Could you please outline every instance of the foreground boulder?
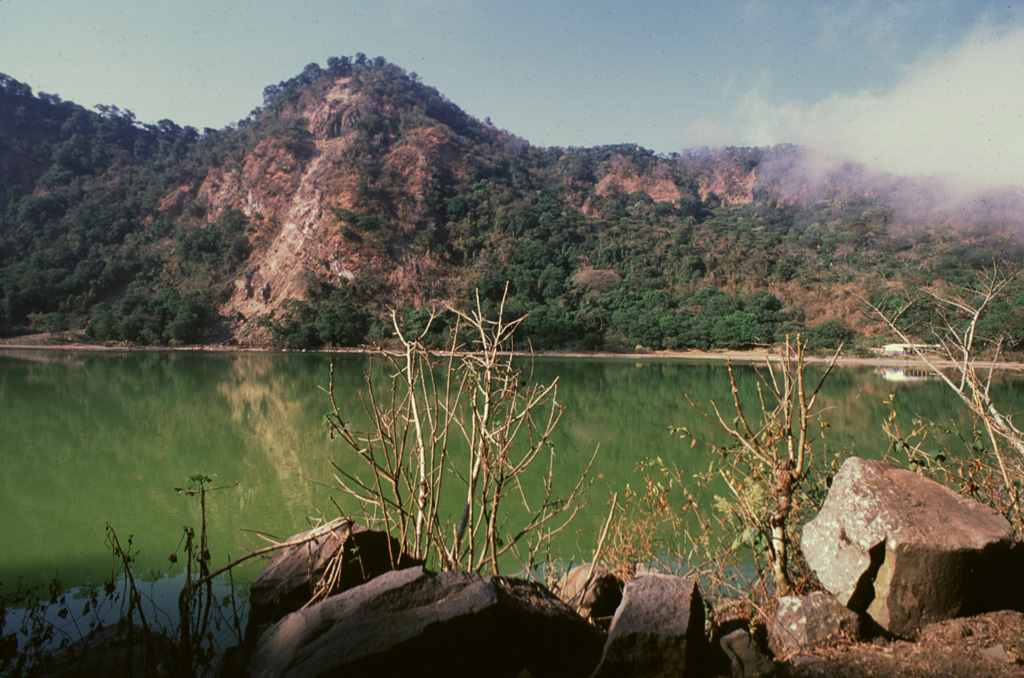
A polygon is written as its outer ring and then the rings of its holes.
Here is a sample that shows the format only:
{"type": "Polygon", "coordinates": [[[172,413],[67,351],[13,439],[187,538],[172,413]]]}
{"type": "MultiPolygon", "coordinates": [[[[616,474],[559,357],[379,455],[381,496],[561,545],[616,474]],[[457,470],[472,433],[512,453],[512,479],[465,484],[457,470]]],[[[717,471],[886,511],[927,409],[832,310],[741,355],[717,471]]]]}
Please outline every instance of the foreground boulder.
{"type": "Polygon", "coordinates": [[[622,599],[623,584],[616,576],[601,566],[594,567],[591,572],[591,565],[583,565],[573,568],[560,579],[555,590],[559,598],[569,606],[578,611],[580,615],[606,630],[622,599]]]}
{"type": "Polygon", "coordinates": [[[249,599],[250,609],[246,635],[247,643],[251,644],[265,627],[306,604],[321,585],[325,588],[324,596],[350,589],[386,572],[423,563],[400,553],[399,543],[385,533],[370,529],[346,519],[337,519],[328,523],[289,538],[289,542],[303,542],[277,551],[262,573],[252,584],[249,599]]]}
{"type": "Polygon", "coordinates": [[[773,662],[761,650],[749,630],[738,629],[722,637],[719,643],[721,649],[729,659],[732,678],[763,678],[776,675],[776,668],[773,662]]]}
{"type": "Polygon", "coordinates": [[[784,596],[779,598],[775,614],[769,629],[770,646],[777,655],[788,655],[837,635],[858,636],[860,632],[860,618],[856,613],[840,603],[830,594],[818,591],[805,596],[784,596]]]}
{"type": "Polygon", "coordinates": [[[842,603],[858,612],[865,612],[883,629],[898,636],[913,636],[924,624],[1001,607],[1005,602],[1010,563],[1011,525],[997,512],[917,474],[876,461],[849,458],[840,469],[820,513],[804,527],[801,546],[808,564],[813,568],[822,584],[842,603]]]}
{"type": "Polygon", "coordinates": [[[594,674],[594,678],[632,677],[638,678],[701,676],[707,669],[708,650],[704,627],[704,605],[695,580],[647,572],[626,582],[622,601],[613,619],[600,664],[594,674]]]}
{"type": "Polygon", "coordinates": [[[253,676],[381,675],[505,676],[514,678],[527,671],[537,678],[587,676],[599,660],[604,635],[537,583],[462,572],[432,573],[418,567],[384,574],[376,579],[285,617],[261,635],[247,670],[253,676]]]}

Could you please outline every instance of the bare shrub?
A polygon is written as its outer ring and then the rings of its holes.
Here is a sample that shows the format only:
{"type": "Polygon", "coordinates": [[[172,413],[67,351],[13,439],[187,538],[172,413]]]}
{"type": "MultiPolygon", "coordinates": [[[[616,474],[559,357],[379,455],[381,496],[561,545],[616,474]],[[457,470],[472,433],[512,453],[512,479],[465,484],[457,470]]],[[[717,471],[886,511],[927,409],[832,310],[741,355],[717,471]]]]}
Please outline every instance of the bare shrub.
{"type": "MultiPolygon", "coordinates": [[[[978,272],[974,279],[961,284],[948,284],[924,290],[926,299],[930,300],[930,310],[939,320],[918,327],[902,321],[918,300],[887,300],[884,305],[865,302],[911,352],[954,392],[975,417],[980,435],[971,437],[970,448],[992,461],[992,471],[1002,482],[1001,492],[989,494],[990,504],[1011,518],[1018,535],[1024,534],[1024,518],[1021,511],[1021,492],[1024,481],[1024,434],[1000,405],[992,399],[991,390],[995,373],[1000,364],[1007,335],[1005,331],[991,336],[980,336],[981,323],[996,302],[1003,298],[1020,273],[1020,266],[1010,266],[999,253],[989,267],[978,272]]],[[[889,427],[895,445],[906,445],[907,438],[889,427]]],[[[920,440],[924,429],[912,436],[909,451],[913,451],[915,439],[920,440]]],[[[978,482],[973,477],[966,486],[972,489],[978,482]]]]}
{"type": "Polygon", "coordinates": [[[554,473],[555,448],[551,439],[563,410],[557,399],[557,379],[549,384],[530,383],[512,357],[513,333],[523,319],[503,320],[503,304],[496,321],[484,317],[478,300],[475,312],[448,311],[455,317],[448,347],[440,353],[429,352],[421,343],[437,316],[433,314],[420,336],[409,336],[391,314],[399,350],[382,352],[393,370],[388,396],[380,398],[368,376],[363,405],[373,426],[363,432],[351,429],[335,400],[333,378],[326,390],[332,406],[325,419],[332,438],[340,439],[362,463],[362,472],[346,470],[351,467],[335,462],[333,487],[358,501],[366,521],[387,531],[413,556],[444,569],[499,570],[506,555],[528,568],[535,564],[542,547],[578,513],[592,459],[581,459],[579,473],[562,495],[556,492],[554,473]],[[454,516],[449,508],[454,505],[462,507],[454,516]]]}
{"type": "Polygon", "coordinates": [[[613,269],[595,269],[590,267],[586,267],[573,275],[572,280],[573,289],[586,292],[591,291],[599,293],[608,291],[621,277],[613,269]]]}

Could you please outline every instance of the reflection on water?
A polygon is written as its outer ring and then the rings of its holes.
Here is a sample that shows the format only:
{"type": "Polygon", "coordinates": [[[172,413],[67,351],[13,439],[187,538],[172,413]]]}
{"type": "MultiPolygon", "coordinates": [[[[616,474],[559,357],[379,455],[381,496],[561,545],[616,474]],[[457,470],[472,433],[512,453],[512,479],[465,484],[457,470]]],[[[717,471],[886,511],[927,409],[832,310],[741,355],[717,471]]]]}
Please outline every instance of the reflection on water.
{"type": "MultiPolygon", "coordinates": [[[[113,579],[111,587],[77,586],[58,594],[44,586],[33,596],[27,595],[5,609],[2,631],[6,637],[14,637],[22,654],[30,646],[33,654],[60,650],[63,642],[75,642],[95,631],[125,622],[128,618],[130,583],[127,577],[121,575],[113,579]],[[52,631],[49,642],[37,632],[40,627],[52,631]]],[[[137,629],[145,625],[152,633],[175,637],[178,621],[178,595],[186,583],[184,572],[172,577],[160,577],[150,581],[133,580],[139,596],[136,605],[131,607],[131,620],[137,629]]],[[[218,652],[242,642],[248,611],[245,605],[215,604],[210,611],[212,622],[209,637],[202,639],[204,644],[212,643],[218,652]]],[[[231,585],[227,577],[211,582],[210,593],[214,601],[233,601],[231,585]]]]}
{"type": "MultiPolygon", "coordinates": [[[[214,565],[220,566],[250,547],[265,545],[255,531],[282,537],[307,528],[311,517],[354,511],[356,507],[298,474],[329,481],[331,458],[347,469],[359,461],[329,442],[321,425],[328,401],[317,385],[326,385],[329,364],[334,361],[336,394],[344,416],[355,427],[368,423],[359,394],[366,389],[363,373],[386,388],[388,372],[381,361],[359,355],[241,353],[0,351],[0,454],[5,468],[0,480],[0,581],[44,583],[58,575],[66,586],[101,582],[110,574],[110,555],[103,542],[108,521],[123,538],[133,534],[139,574],[153,581],[179,572],[167,559],[178,546],[184,525],[199,525],[198,501],[173,491],[194,474],[216,475],[215,485],[239,486],[210,493],[207,502],[214,565]]],[[[693,410],[687,399],[704,405],[715,400],[729,413],[732,401],[725,365],[676,361],[543,358],[534,362],[530,378],[545,382],[559,378],[559,400],[566,408],[555,438],[556,476],[568,484],[579,470],[580,458],[601,444],[592,489],[569,546],[589,555],[607,512],[607,499],[631,482],[637,487],[636,463],[656,456],[684,470],[706,470],[710,460],[703,446],[692,448],[667,433],[668,426],[686,426],[701,440],[725,442],[712,424],[693,410]]],[[[904,397],[901,382],[889,382],[860,367],[836,370],[819,399],[831,428],[823,431],[831,448],[878,458],[889,445],[881,429],[893,402],[902,419],[920,415],[948,422],[961,408],[940,382],[913,383],[904,397]]],[[[755,408],[762,375],[750,365],[734,367],[741,401],[755,408]]],[[[1023,396],[1008,376],[997,383],[993,397],[1013,400],[1009,410],[1019,409],[1023,396]]],[[[236,581],[250,581],[259,566],[236,572],[236,581]]]]}
{"type": "Polygon", "coordinates": [[[937,375],[926,369],[916,369],[901,367],[882,367],[875,370],[875,374],[881,376],[885,381],[901,383],[920,382],[938,379],[937,375]]]}

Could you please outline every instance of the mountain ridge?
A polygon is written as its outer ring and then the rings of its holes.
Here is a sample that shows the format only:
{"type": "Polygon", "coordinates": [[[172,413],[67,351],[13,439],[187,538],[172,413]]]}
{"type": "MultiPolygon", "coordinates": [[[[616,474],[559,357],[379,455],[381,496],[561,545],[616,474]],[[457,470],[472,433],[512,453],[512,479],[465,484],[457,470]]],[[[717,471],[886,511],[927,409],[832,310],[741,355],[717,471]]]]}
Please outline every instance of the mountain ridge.
{"type": "Polygon", "coordinates": [[[861,299],[910,292],[953,273],[960,277],[989,261],[1006,234],[1019,227],[1017,203],[1003,196],[981,204],[987,215],[946,209],[922,222],[908,210],[914,200],[934,205],[921,182],[884,175],[850,163],[817,170],[808,151],[794,147],[698,149],[664,157],[630,144],[585,149],[541,148],[469,116],[413,75],[386,61],[358,55],[307,66],[299,76],[264,90],[264,105],[234,127],[202,133],[167,121],[144,126],[113,106],[94,113],[0,77],[0,142],[8,150],[0,174],[4,210],[0,230],[0,325],[8,334],[40,329],[85,327],[94,339],[180,345],[214,339],[242,345],[309,347],[386,340],[388,307],[398,307],[414,324],[426,308],[467,304],[478,289],[492,312],[509,281],[509,312],[531,314],[523,330],[540,347],[588,349],[737,346],[770,343],[784,332],[812,329],[829,321],[841,336],[869,339],[882,330],[864,317],[861,299]]]}

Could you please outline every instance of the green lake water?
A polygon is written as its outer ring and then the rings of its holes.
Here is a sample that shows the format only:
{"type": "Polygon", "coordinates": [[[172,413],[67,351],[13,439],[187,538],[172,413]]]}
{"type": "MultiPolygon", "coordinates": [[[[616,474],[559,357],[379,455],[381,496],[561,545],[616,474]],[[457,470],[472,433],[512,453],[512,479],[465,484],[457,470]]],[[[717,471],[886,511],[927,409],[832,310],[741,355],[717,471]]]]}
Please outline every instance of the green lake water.
{"type": "MultiPolygon", "coordinates": [[[[137,570],[154,579],[175,575],[167,556],[178,548],[184,525],[199,525],[198,501],[175,492],[193,473],[216,475],[215,485],[238,485],[208,495],[213,565],[220,565],[251,547],[264,545],[255,531],[282,537],[307,528],[311,516],[337,516],[332,497],[349,509],[340,496],[299,477],[299,473],[329,481],[331,457],[345,465],[344,447],[329,441],[320,423],[329,403],[317,386],[327,384],[329,363],[335,363],[337,396],[343,412],[359,414],[364,371],[381,381],[388,374],[379,360],[358,355],[162,352],[72,352],[0,350],[0,583],[44,583],[57,575],[66,587],[101,583],[111,572],[111,556],[104,539],[108,522],[123,542],[132,534],[137,570]]],[[[545,382],[559,378],[559,400],[566,408],[554,442],[557,452],[556,474],[567,480],[577,472],[581,457],[601,445],[585,510],[567,539],[565,559],[592,549],[613,492],[639,484],[636,463],[655,456],[684,469],[707,470],[709,454],[668,434],[669,425],[685,425],[704,438],[722,440],[686,401],[732,403],[725,364],[659,360],[542,358],[533,362],[533,378],[545,382]]],[[[927,418],[970,426],[960,405],[940,382],[892,382],[872,368],[841,368],[833,374],[821,398],[830,446],[878,458],[888,446],[880,425],[890,411],[890,394],[905,425],[915,411],[927,418]]],[[[1001,376],[995,395],[1012,414],[1024,405],[1020,379],[1001,376]]],[[[752,366],[736,366],[742,397],[752,403],[757,378],[752,366]]],[[[258,573],[253,567],[236,574],[236,583],[248,581],[258,573]]]]}

